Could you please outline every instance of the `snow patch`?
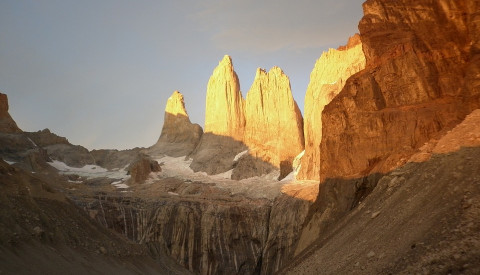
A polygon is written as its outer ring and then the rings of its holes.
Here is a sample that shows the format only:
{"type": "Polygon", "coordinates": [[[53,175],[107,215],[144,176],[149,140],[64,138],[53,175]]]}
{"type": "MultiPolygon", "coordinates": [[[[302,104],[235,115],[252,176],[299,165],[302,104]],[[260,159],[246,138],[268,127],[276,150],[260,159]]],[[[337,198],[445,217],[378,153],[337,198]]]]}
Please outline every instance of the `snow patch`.
{"type": "Polygon", "coordinates": [[[12,165],[16,163],[18,163],[13,161],[4,160],[7,164],[12,165]]]}
{"type": "Polygon", "coordinates": [[[38,147],[38,145],[36,145],[36,143],[28,137],[26,138],[31,142],[34,147],[38,147]]]}
{"type": "Polygon", "coordinates": [[[53,162],[46,162],[51,166],[60,171],[61,174],[69,175],[73,175],[73,174],[90,179],[103,177],[115,179],[120,180],[124,180],[128,178],[127,171],[125,171],[127,166],[121,169],[114,171],[110,171],[100,166],[94,165],[86,165],[80,168],[74,167],[69,166],[63,162],[56,160],[51,161],[53,162]]]}
{"type": "Polygon", "coordinates": [[[215,175],[211,176],[215,178],[231,179],[232,173],[233,173],[233,169],[227,171],[226,172],[215,175]]]}
{"type": "Polygon", "coordinates": [[[169,195],[179,196],[179,194],[174,192],[168,192],[169,195]]]}
{"type": "Polygon", "coordinates": [[[241,157],[247,153],[248,153],[248,150],[244,150],[246,151],[241,152],[235,156],[233,161],[235,162],[239,160],[241,157]]]}
{"type": "Polygon", "coordinates": [[[296,173],[297,172],[293,171],[286,176],[286,177],[281,180],[281,182],[291,182],[295,180],[296,173]]]}
{"type": "Polygon", "coordinates": [[[116,187],[116,188],[123,189],[129,188],[129,186],[125,184],[123,180],[120,180],[113,182],[110,184],[116,187]]]}

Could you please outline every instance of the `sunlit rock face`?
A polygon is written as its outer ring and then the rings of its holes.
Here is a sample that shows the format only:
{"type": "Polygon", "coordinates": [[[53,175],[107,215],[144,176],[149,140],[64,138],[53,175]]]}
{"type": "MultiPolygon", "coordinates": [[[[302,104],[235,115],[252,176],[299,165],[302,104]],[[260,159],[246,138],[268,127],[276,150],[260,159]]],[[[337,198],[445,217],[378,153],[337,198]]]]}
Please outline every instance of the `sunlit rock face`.
{"type": "Polygon", "coordinates": [[[0,93],[0,132],[7,133],[17,133],[22,132],[18,127],[17,125],[8,112],[9,108],[8,102],[8,98],[6,94],[0,93]]]}
{"type": "Polygon", "coordinates": [[[360,176],[375,172],[385,172],[401,164],[418,148],[440,131],[457,123],[473,109],[478,108],[480,91],[479,20],[479,1],[421,1],[405,0],[401,1],[369,0],[364,3],[364,16],[359,24],[363,48],[366,58],[366,69],[348,79],[343,90],[324,109],[322,118],[321,167],[321,178],[348,177],[360,176]]]}
{"type": "Polygon", "coordinates": [[[240,91],[240,87],[238,78],[235,72],[231,58],[226,55],[214,70],[208,82],[206,99],[205,132],[199,144],[191,156],[193,160],[190,167],[195,171],[203,171],[209,174],[218,174],[229,170],[233,168],[233,161],[236,155],[246,149],[245,145],[242,143],[243,139],[245,123],[244,110],[245,102],[240,91]]]}
{"type": "Polygon", "coordinates": [[[156,144],[150,148],[148,152],[153,155],[164,154],[175,157],[188,155],[193,151],[199,142],[203,132],[201,127],[197,124],[192,124],[185,108],[184,97],[180,92],[175,91],[168,100],[165,110],[164,123],[161,135],[156,144]]]}
{"type": "Polygon", "coordinates": [[[343,88],[348,78],[359,71],[365,68],[365,57],[362,50],[362,45],[360,40],[360,36],[357,34],[350,38],[346,46],[339,47],[338,49],[330,49],[321,56],[317,61],[310,77],[310,82],[307,89],[305,100],[304,114],[305,152],[301,162],[301,167],[296,179],[301,179],[320,180],[320,145],[322,138],[322,113],[324,108],[343,88]]]}
{"type": "Polygon", "coordinates": [[[480,106],[480,77],[479,34],[478,30],[480,1],[457,1],[369,0],[364,3],[364,16],[359,24],[360,35],[366,60],[365,69],[348,78],[343,89],[324,109],[322,115],[322,137],[320,145],[321,158],[320,165],[320,191],[316,201],[310,210],[312,214],[303,229],[297,250],[299,252],[325,233],[326,228],[337,221],[355,206],[357,201],[375,187],[381,175],[403,164],[421,147],[428,141],[457,124],[469,113],[480,106]]]}
{"type": "Polygon", "coordinates": [[[245,118],[246,122],[245,129],[244,142],[249,148],[249,154],[265,162],[268,162],[281,170],[281,178],[285,176],[292,171],[292,160],[304,149],[303,128],[303,119],[300,111],[291,93],[290,82],[288,78],[279,67],[273,67],[268,73],[261,69],[257,69],[256,75],[253,83],[246,97],[245,118]]]}
{"type": "Polygon", "coordinates": [[[215,135],[231,137],[242,142],[245,124],[244,109],[245,103],[240,90],[240,86],[238,78],[233,66],[230,56],[225,55],[213,72],[209,80],[207,88],[205,124],[205,132],[210,133],[215,135]]]}

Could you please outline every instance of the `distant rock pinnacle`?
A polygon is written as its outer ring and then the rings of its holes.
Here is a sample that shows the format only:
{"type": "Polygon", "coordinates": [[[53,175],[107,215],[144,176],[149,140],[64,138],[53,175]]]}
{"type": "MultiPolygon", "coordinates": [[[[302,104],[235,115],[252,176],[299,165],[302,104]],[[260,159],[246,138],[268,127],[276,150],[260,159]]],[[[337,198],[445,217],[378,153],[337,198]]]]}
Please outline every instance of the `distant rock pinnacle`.
{"type": "Polygon", "coordinates": [[[183,95],[179,91],[174,91],[170,98],[168,100],[165,110],[164,123],[161,135],[157,143],[149,149],[151,154],[164,154],[175,157],[188,155],[195,149],[203,133],[202,128],[197,124],[192,124],[189,118],[185,107],[183,95]]]}
{"type": "Polygon", "coordinates": [[[10,115],[8,111],[9,110],[8,99],[7,95],[2,93],[0,93],[0,132],[9,133],[18,133],[23,131],[17,127],[17,125],[10,115]]]}

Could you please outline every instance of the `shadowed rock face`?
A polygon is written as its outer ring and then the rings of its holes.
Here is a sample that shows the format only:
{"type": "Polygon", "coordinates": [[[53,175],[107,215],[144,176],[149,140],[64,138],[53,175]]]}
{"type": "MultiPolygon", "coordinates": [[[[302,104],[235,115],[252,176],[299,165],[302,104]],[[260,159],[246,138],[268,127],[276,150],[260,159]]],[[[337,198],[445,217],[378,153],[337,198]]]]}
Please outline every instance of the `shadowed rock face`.
{"type": "Polygon", "coordinates": [[[8,102],[8,98],[6,94],[0,93],[0,132],[7,133],[18,133],[23,132],[19,129],[17,125],[8,112],[9,108],[8,102]]]}
{"type": "Polygon", "coordinates": [[[164,122],[161,134],[157,143],[148,149],[148,153],[153,155],[164,154],[175,157],[184,156],[189,155],[196,147],[203,133],[202,128],[197,124],[193,124],[191,123],[185,108],[183,95],[176,90],[168,100],[165,111],[164,122]]]}
{"type": "MultiPolygon", "coordinates": [[[[186,268],[198,274],[273,274],[292,258],[299,235],[298,235],[312,201],[298,195],[300,186],[282,187],[282,194],[276,193],[274,198],[252,198],[243,193],[232,194],[228,189],[216,187],[214,183],[188,182],[172,178],[167,178],[150,185],[135,185],[135,191],[129,194],[113,193],[99,195],[92,193],[92,197],[76,197],[76,203],[89,212],[90,216],[106,227],[115,231],[139,243],[148,245],[150,250],[164,253],[186,268]]],[[[263,193],[262,189],[258,188],[255,193],[263,193]]]]}
{"type": "Polygon", "coordinates": [[[301,179],[320,180],[320,161],[321,157],[320,150],[320,145],[322,138],[322,113],[324,108],[343,88],[348,78],[359,71],[365,69],[365,60],[359,35],[357,34],[350,38],[346,46],[342,46],[337,49],[330,49],[321,56],[317,61],[310,77],[310,82],[306,92],[304,112],[305,116],[304,122],[305,144],[305,153],[301,161],[301,167],[296,179],[301,179]]]}
{"type": "Polygon", "coordinates": [[[300,111],[292,96],[289,79],[279,67],[273,67],[268,73],[262,69],[258,69],[253,83],[247,95],[246,100],[245,114],[246,122],[244,140],[245,144],[249,147],[249,154],[264,161],[273,165],[281,170],[281,177],[286,175],[292,171],[292,160],[304,149],[303,128],[303,119],[300,111]],[[284,164],[289,162],[289,166],[284,164]]]}
{"type": "Polygon", "coordinates": [[[366,69],[350,78],[341,92],[323,111],[322,122],[323,126],[321,148],[321,178],[350,177],[376,172],[388,171],[401,164],[418,148],[440,131],[454,125],[473,109],[479,106],[480,82],[479,70],[480,66],[478,25],[479,17],[478,13],[479,1],[391,1],[369,0],[364,5],[364,16],[359,25],[366,61],[366,69]]]}

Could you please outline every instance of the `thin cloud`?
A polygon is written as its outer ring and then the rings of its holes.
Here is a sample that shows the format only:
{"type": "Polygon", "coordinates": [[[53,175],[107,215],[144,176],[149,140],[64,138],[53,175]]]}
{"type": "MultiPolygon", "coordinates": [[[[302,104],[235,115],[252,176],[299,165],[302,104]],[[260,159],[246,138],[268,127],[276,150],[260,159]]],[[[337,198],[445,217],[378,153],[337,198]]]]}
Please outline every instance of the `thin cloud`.
{"type": "Polygon", "coordinates": [[[343,43],[345,39],[345,34],[356,32],[356,28],[352,29],[352,22],[358,22],[361,15],[358,8],[362,1],[343,0],[313,1],[309,0],[297,1],[276,1],[272,0],[258,1],[219,1],[211,0],[204,3],[197,12],[190,17],[197,24],[200,31],[211,33],[211,41],[218,49],[226,51],[233,50],[261,52],[272,52],[284,49],[296,50],[308,48],[316,48],[335,43],[343,43]]]}

